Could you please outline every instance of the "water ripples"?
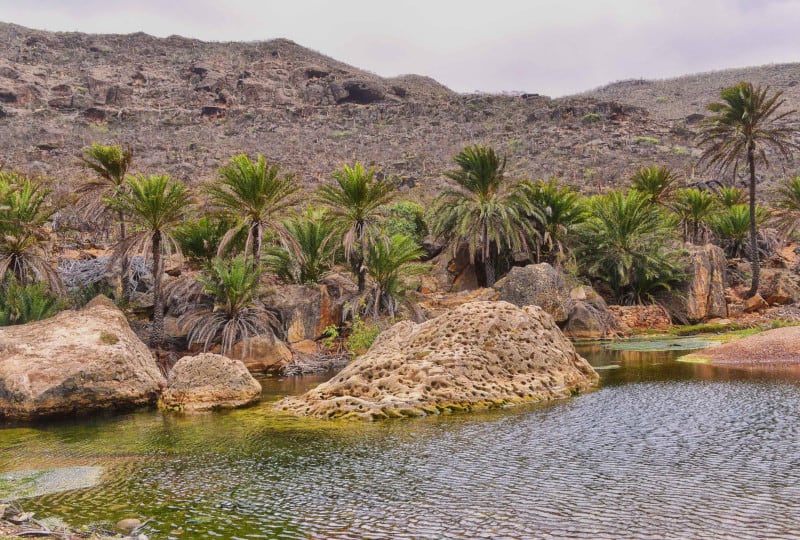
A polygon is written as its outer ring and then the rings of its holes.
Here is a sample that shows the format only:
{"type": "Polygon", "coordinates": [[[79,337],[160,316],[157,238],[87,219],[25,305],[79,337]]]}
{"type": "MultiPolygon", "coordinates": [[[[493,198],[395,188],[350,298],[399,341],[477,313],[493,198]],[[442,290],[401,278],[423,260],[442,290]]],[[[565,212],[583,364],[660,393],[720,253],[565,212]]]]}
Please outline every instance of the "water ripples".
{"type": "MultiPolygon", "coordinates": [[[[57,448],[62,460],[71,462],[83,455],[109,467],[103,483],[95,488],[39,497],[25,504],[42,516],[54,513],[73,522],[110,521],[129,516],[153,517],[148,529],[153,538],[293,538],[330,539],[439,538],[444,539],[489,538],[598,539],[609,538],[800,538],[800,387],[797,383],[729,378],[715,381],[680,378],[659,381],[651,372],[634,383],[608,385],[598,391],[555,405],[417,420],[307,429],[302,422],[271,418],[264,407],[196,419],[166,419],[155,413],[141,413],[99,424],[75,437],[67,426],[24,436],[26,446],[43,454],[57,448]]],[[[13,463],[21,447],[13,441],[0,445],[0,460],[13,463]]]]}

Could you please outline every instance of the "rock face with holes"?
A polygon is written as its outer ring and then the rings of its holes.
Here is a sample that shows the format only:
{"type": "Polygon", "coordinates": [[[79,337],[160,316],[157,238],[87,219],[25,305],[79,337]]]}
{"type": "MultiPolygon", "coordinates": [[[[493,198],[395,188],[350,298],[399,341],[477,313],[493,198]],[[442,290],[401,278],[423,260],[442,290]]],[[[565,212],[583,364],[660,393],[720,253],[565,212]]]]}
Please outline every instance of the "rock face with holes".
{"type": "Polygon", "coordinates": [[[159,406],[164,409],[185,411],[194,410],[206,410],[238,407],[257,401],[261,394],[261,386],[252,376],[242,361],[211,353],[203,353],[198,355],[183,357],[178,361],[169,374],[167,387],[159,398],[159,406]]]}
{"type": "Polygon", "coordinates": [[[84,309],[77,311],[64,311],[49,319],[0,329],[0,417],[11,419],[28,419],[45,416],[81,413],[107,408],[126,408],[155,402],[165,382],[150,351],[132,331],[124,315],[108,298],[101,296],[91,301],[84,309]]]}
{"type": "Polygon", "coordinates": [[[369,420],[440,413],[446,411],[498,406],[563,398],[588,389],[598,381],[598,375],[561,333],[551,316],[536,306],[517,307],[507,302],[480,301],[462,305],[434,319],[418,324],[402,321],[381,334],[367,353],[354,361],[331,380],[302,395],[283,399],[275,407],[294,414],[325,418],[360,418],[369,420]]]}

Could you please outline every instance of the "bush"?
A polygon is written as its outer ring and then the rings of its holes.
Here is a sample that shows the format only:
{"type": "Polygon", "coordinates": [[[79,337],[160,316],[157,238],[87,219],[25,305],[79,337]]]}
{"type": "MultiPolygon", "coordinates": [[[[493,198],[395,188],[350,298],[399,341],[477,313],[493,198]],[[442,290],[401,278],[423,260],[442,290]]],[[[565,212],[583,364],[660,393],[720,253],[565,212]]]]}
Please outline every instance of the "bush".
{"type": "Polygon", "coordinates": [[[380,329],[376,323],[367,323],[359,317],[355,315],[350,333],[346,340],[346,344],[348,349],[353,356],[358,356],[366,353],[380,333],[380,329]]]}
{"type": "Polygon", "coordinates": [[[187,220],[179,227],[174,234],[184,255],[197,262],[205,262],[210,261],[216,256],[221,241],[226,232],[231,228],[231,223],[224,220],[214,219],[207,217],[187,220]]]}
{"type": "Polygon", "coordinates": [[[655,145],[660,142],[658,138],[651,137],[647,136],[636,136],[633,140],[633,144],[640,145],[655,145]]]}
{"type": "Polygon", "coordinates": [[[0,326],[18,325],[41,320],[51,317],[64,307],[57,297],[51,294],[43,282],[23,286],[18,283],[16,279],[12,277],[0,287],[0,326]]]}
{"type": "Polygon", "coordinates": [[[425,218],[425,209],[421,204],[407,200],[403,200],[390,204],[386,206],[386,219],[384,223],[384,233],[388,238],[396,234],[401,234],[411,238],[420,245],[428,233],[428,227],[425,218]]]}
{"type": "Polygon", "coordinates": [[[590,124],[600,122],[602,119],[601,115],[597,113],[588,113],[582,116],[581,121],[585,124],[590,124]]]}
{"type": "MultiPolygon", "coordinates": [[[[748,244],[750,229],[749,204],[738,204],[725,208],[711,220],[710,225],[721,246],[729,257],[740,257],[748,255],[748,244]]],[[[761,225],[766,221],[768,214],[764,207],[756,206],[756,217],[757,225],[761,225]]]]}

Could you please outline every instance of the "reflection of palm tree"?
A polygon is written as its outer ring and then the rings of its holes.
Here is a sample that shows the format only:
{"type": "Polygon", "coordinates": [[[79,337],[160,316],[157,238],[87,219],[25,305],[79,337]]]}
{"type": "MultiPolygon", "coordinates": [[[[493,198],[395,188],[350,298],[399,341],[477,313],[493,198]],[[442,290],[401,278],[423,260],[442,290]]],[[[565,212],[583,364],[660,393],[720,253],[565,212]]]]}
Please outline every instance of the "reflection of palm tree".
{"type": "Polygon", "coordinates": [[[750,83],[742,82],[721,92],[722,101],[709,104],[708,109],[715,114],[707,119],[700,134],[699,144],[707,147],[700,159],[710,166],[717,166],[722,169],[728,169],[736,164],[739,159],[747,160],[749,171],[750,254],[752,269],[752,280],[749,295],[755,295],[758,290],[760,269],[757,239],[756,181],[756,165],[761,162],[765,167],[769,165],[766,154],[766,149],[773,149],[788,159],[790,149],[798,147],[792,140],[792,131],[788,126],[775,125],[795,110],[778,114],[777,110],[784,102],[781,91],[768,97],[769,88],[755,87],[750,83]]]}
{"type": "Polygon", "coordinates": [[[108,205],[127,217],[138,230],[119,243],[114,256],[120,257],[138,253],[146,257],[150,254],[152,262],[154,309],[150,345],[154,347],[160,345],[163,340],[164,328],[164,301],[162,291],[162,252],[169,254],[180,250],[172,233],[181,222],[187,211],[190,203],[188,190],[184,184],[173,180],[168,175],[156,175],[145,177],[140,175],[127,180],[126,187],[113,198],[105,198],[108,205]]]}
{"type": "Polygon", "coordinates": [[[439,237],[445,239],[454,253],[463,243],[467,245],[471,260],[475,261],[476,255],[484,267],[486,286],[492,286],[495,281],[495,265],[498,255],[506,249],[529,251],[527,239],[537,234],[527,216],[539,216],[539,211],[529,199],[530,184],[526,182],[508,182],[504,176],[505,160],[501,160],[493,148],[475,145],[463,150],[453,158],[460,168],[446,173],[447,177],[456,182],[457,187],[447,189],[438,197],[435,204],[433,230],[439,237]]]}

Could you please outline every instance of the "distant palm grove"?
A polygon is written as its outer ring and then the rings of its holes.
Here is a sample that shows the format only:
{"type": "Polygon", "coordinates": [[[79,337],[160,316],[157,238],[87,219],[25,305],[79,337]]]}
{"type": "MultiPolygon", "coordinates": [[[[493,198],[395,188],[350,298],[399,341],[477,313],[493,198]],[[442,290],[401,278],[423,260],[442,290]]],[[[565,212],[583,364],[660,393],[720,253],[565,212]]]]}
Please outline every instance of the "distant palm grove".
{"type": "Polygon", "coordinates": [[[262,156],[235,155],[220,166],[217,181],[191,188],[171,176],[133,174],[137,157],[121,146],[92,144],[80,156],[88,178],[70,197],[55,202],[47,180],[32,179],[9,170],[0,170],[0,325],[18,324],[47,317],[67,306],[79,307],[98,292],[108,294],[124,307],[144,270],[152,275],[153,308],[149,345],[159,347],[164,339],[165,302],[181,301],[180,324],[188,330],[188,344],[206,350],[217,347],[224,353],[246,338],[272,332],[276,316],[259,299],[275,283],[314,284],[333,271],[348,273],[359,293],[347,308],[353,323],[402,316],[421,275],[431,270],[428,261],[440,252],[451,258],[463,253],[476,268],[480,285],[491,286],[515,265],[547,262],[579,280],[593,284],[608,300],[620,304],[646,303],[686,278],[686,244],[716,243],[731,257],[745,257],[752,263],[752,295],[758,290],[759,260],[771,254],[779,240],[795,236],[800,210],[800,178],[786,178],[767,204],[758,204],[757,174],[771,156],[788,159],[797,147],[781,122],[791,111],[782,111],[780,94],[745,83],[723,90],[698,138],[705,150],[700,163],[724,171],[746,166],[749,182],[746,190],[734,185],[693,186],[659,163],[633,172],[629,189],[585,195],[556,179],[515,178],[506,171],[506,159],[489,146],[470,145],[453,157],[453,169],[441,172],[450,183],[433,201],[404,200],[394,180],[358,162],[341,166],[314,193],[302,192],[295,176],[262,156]],[[89,224],[93,242],[114,248],[103,269],[90,276],[69,275],[69,267],[54,265],[57,246],[83,233],[60,225],[58,217],[71,211],[89,224]],[[102,287],[102,278],[109,273],[117,276],[117,288],[102,287]],[[183,265],[180,279],[163,279],[175,264],[183,265]]]}

